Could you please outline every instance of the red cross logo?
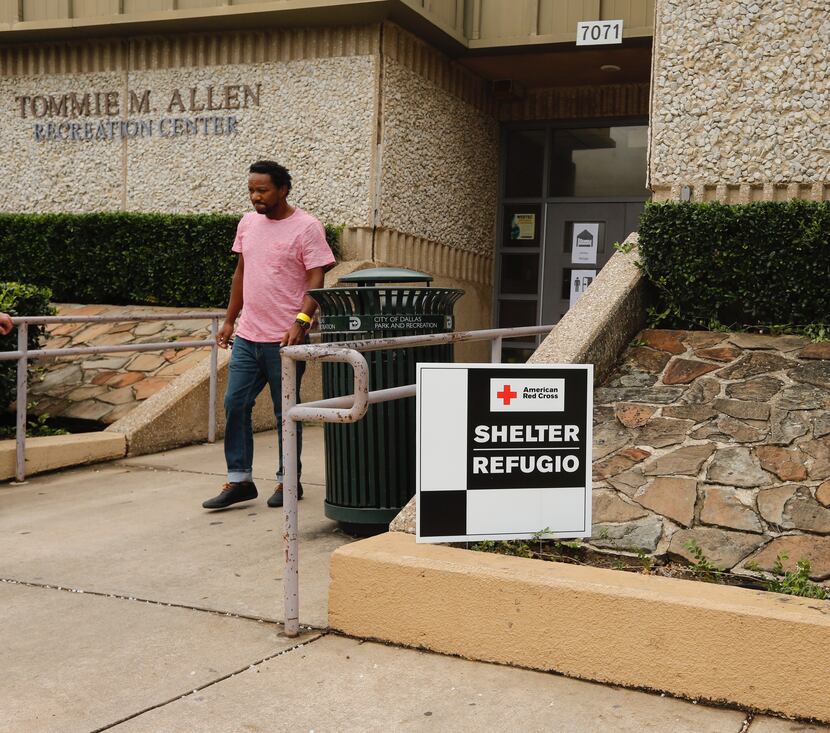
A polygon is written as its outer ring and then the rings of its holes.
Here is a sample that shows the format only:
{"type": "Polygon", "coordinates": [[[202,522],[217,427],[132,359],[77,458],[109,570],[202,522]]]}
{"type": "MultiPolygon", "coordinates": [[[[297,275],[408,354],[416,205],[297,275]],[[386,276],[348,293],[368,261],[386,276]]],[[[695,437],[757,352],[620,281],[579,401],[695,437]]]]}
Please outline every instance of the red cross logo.
{"type": "Polygon", "coordinates": [[[504,385],[502,391],[496,394],[497,398],[502,399],[505,406],[509,405],[512,399],[518,396],[516,392],[512,391],[509,385],[504,385]]]}

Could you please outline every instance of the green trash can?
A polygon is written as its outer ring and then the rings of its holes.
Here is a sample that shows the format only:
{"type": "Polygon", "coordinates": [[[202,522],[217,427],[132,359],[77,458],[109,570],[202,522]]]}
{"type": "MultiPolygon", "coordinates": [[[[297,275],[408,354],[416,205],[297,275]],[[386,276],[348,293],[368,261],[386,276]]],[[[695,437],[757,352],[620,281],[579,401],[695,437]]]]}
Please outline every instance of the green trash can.
{"type": "MultiPolygon", "coordinates": [[[[385,528],[415,493],[415,401],[415,397],[369,405],[367,416],[353,424],[325,424],[326,476],[325,515],[360,532],[385,528]]],[[[390,268],[377,268],[358,271],[339,280],[344,286],[309,291],[320,306],[320,326],[323,342],[344,341],[450,332],[454,329],[453,305],[465,292],[459,289],[429,287],[432,276],[410,270],[390,268]]],[[[394,349],[366,353],[372,390],[412,384],[416,379],[416,364],[420,362],[453,362],[453,345],[446,344],[437,346],[394,349]]],[[[324,398],[353,394],[353,370],[348,364],[324,362],[322,369],[324,398]]]]}

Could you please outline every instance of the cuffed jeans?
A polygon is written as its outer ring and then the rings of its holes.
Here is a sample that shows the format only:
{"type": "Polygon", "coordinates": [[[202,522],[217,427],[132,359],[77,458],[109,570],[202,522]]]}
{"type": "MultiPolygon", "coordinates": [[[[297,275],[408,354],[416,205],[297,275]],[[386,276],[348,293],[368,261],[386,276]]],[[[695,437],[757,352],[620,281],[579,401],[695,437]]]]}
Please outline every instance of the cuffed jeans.
{"type": "MultiPolygon", "coordinates": [[[[283,481],[281,361],[279,342],[258,343],[236,336],[233,343],[227,387],[224,399],[226,419],[224,446],[229,482],[252,481],[253,445],[252,411],[256,398],[267,383],[269,386],[277,423],[278,451],[277,481],[283,481]]],[[[301,472],[300,455],[302,444],[302,422],[297,422],[298,478],[301,472]]],[[[297,397],[299,401],[300,383],[306,362],[297,361],[297,397]]]]}

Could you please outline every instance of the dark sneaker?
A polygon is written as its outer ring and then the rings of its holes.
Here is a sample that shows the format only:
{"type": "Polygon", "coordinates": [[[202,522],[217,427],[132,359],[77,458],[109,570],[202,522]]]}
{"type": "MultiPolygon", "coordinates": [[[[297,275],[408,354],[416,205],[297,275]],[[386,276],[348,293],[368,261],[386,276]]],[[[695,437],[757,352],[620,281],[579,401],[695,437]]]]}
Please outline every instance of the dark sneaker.
{"type": "Polygon", "coordinates": [[[258,493],[254,483],[250,481],[245,482],[233,483],[226,483],[218,495],[203,502],[202,507],[208,509],[220,509],[225,508],[233,504],[257,498],[258,493]]]}
{"type": "MultiPolygon", "coordinates": [[[[267,501],[267,505],[272,508],[283,507],[283,484],[279,482],[272,496],[267,501]]],[[[303,491],[302,484],[298,483],[298,500],[303,498],[303,491]]]]}

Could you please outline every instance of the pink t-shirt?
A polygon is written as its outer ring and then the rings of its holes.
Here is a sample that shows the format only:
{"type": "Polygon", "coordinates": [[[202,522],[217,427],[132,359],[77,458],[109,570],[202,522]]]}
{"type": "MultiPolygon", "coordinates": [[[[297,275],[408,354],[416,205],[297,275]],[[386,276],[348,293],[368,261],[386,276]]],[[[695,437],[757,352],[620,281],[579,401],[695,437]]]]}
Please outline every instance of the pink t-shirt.
{"type": "Polygon", "coordinates": [[[334,257],[327,243],[323,226],[316,218],[296,207],[291,215],[281,220],[274,220],[256,212],[246,213],[239,223],[236,236],[232,249],[244,257],[243,306],[237,330],[239,336],[254,342],[279,342],[294,322],[303,300],[307,288],[306,271],[318,267],[325,267],[334,263],[334,257]]]}

